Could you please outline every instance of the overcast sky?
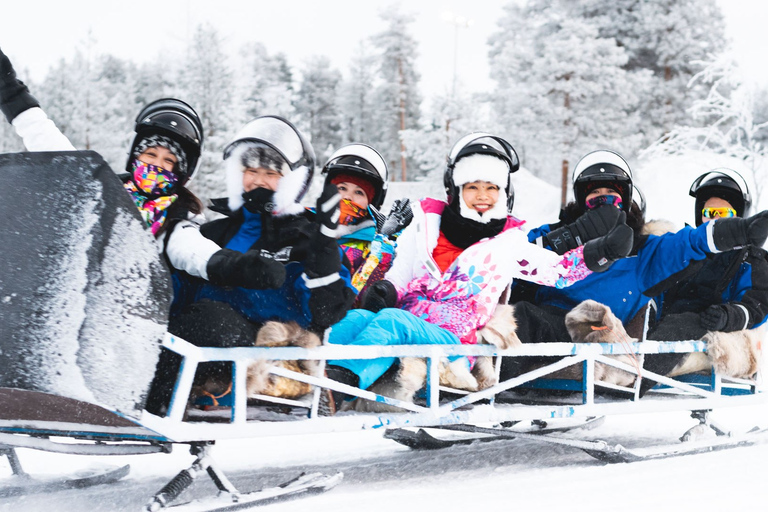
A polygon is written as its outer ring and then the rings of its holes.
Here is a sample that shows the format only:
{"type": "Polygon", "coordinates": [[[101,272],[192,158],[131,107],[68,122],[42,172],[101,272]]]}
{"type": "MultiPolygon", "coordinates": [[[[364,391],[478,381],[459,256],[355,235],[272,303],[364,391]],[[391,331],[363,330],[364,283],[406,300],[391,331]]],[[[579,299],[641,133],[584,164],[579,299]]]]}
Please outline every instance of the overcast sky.
{"type": "MultiPolygon", "coordinates": [[[[294,67],[316,54],[327,55],[344,74],[357,43],[384,28],[377,12],[393,3],[388,0],[247,0],[127,0],[118,2],[101,0],[26,0],[1,3],[0,45],[23,75],[28,71],[33,80],[42,80],[49,66],[61,58],[70,58],[78,45],[83,48],[89,32],[97,43],[97,51],[136,61],[149,60],[160,54],[166,59],[178,55],[198,23],[210,22],[225,39],[226,51],[233,56],[245,41],[262,41],[270,52],[285,52],[294,67]]],[[[417,20],[411,29],[419,42],[418,68],[422,75],[422,90],[427,95],[450,91],[453,79],[455,58],[458,65],[458,81],[471,91],[486,90],[493,86],[488,77],[486,40],[496,29],[496,22],[509,0],[418,0],[405,3],[407,11],[415,13],[417,20]],[[446,20],[446,12],[472,20],[471,25],[458,28],[446,20]]],[[[768,51],[768,2],[749,0],[719,0],[726,17],[728,35],[746,75],[768,85],[768,67],[765,56],[768,51]]]]}

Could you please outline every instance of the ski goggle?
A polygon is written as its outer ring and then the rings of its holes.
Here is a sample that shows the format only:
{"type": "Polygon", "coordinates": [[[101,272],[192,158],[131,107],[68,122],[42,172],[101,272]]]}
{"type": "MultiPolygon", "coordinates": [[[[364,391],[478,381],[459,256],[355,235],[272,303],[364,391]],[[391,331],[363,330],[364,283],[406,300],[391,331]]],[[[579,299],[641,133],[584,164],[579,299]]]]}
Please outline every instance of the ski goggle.
{"type": "Polygon", "coordinates": [[[590,199],[586,201],[586,208],[590,210],[597,208],[604,205],[612,205],[620,209],[621,209],[623,205],[622,198],[618,196],[612,195],[602,195],[590,199]]]}
{"type": "Polygon", "coordinates": [[[709,207],[702,209],[702,213],[703,217],[708,219],[721,218],[736,217],[736,210],[732,208],[724,207],[709,207]]]}

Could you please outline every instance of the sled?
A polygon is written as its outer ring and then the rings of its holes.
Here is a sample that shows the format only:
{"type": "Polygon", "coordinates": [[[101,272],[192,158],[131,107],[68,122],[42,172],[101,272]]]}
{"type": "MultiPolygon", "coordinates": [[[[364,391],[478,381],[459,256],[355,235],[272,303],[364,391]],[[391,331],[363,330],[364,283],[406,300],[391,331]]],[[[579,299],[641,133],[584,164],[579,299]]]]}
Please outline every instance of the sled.
{"type": "MultiPolygon", "coordinates": [[[[283,485],[251,492],[238,492],[213,460],[211,451],[216,440],[367,430],[380,432],[424,428],[457,431],[488,437],[529,439],[572,447],[606,462],[626,462],[744,445],[762,440],[763,430],[738,435],[710,421],[708,410],[766,403],[758,379],[730,379],[711,372],[699,383],[655,374],[611,359],[612,355],[706,352],[706,343],[697,340],[614,344],[542,343],[502,351],[491,345],[352,346],[200,348],[164,331],[170,294],[169,276],[149,234],[113,172],[95,152],[0,154],[0,191],[15,190],[9,201],[0,201],[0,215],[20,221],[2,224],[0,235],[4,256],[0,261],[0,401],[0,454],[7,456],[16,479],[25,478],[15,448],[85,455],[133,455],[170,452],[175,444],[187,447],[195,460],[149,500],[145,511],[172,506],[199,475],[209,475],[221,493],[214,499],[177,505],[185,510],[234,510],[330,490],[342,480],[342,473],[301,475],[283,485]],[[411,404],[321,377],[273,366],[269,372],[314,386],[312,393],[296,399],[246,395],[247,366],[254,360],[297,360],[372,359],[382,357],[418,357],[426,360],[428,370],[422,398],[411,404]],[[572,425],[587,425],[609,415],[688,410],[700,426],[718,433],[714,440],[697,440],[647,453],[600,441],[585,441],[552,431],[569,429],[558,421],[572,418],[572,425]],[[502,357],[555,356],[557,361],[478,391],[462,391],[439,386],[439,364],[449,356],[494,357],[498,376],[502,357]],[[218,361],[232,364],[232,384],[229,400],[212,411],[189,405],[194,377],[199,364],[218,361]],[[161,347],[178,354],[182,361],[171,400],[163,416],[142,409],[161,347]],[[330,417],[320,416],[320,395],[328,389],[398,408],[399,412],[377,413],[342,412],[330,417]],[[595,362],[613,366],[636,376],[634,387],[605,386],[594,377],[595,362]],[[547,377],[573,364],[581,367],[582,378],[556,381],[547,377]],[[640,399],[640,382],[648,377],[665,387],[640,399]],[[82,191],[92,200],[76,201],[61,189],[82,191]],[[30,173],[36,173],[35,188],[19,187],[30,173]],[[518,425],[539,423],[549,424],[538,432],[518,425]],[[64,225],[74,225],[74,234],[61,229],[64,225]],[[92,362],[73,355],[92,354],[92,362]],[[122,371],[130,360],[131,372],[122,371]]],[[[95,484],[112,481],[106,476],[85,481],[95,484]]],[[[45,491],[45,486],[30,485],[28,492],[45,491]]],[[[113,480],[127,468],[109,474],[113,480]]]]}

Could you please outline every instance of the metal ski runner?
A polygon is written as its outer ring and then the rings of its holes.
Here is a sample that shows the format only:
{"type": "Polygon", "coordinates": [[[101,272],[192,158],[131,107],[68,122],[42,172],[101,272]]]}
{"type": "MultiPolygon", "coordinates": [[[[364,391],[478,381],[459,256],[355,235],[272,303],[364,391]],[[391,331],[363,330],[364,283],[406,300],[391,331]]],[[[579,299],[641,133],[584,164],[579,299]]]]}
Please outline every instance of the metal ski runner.
{"type": "MultiPolygon", "coordinates": [[[[433,450],[446,448],[459,445],[466,445],[478,442],[491,442],[504,440],[509,441],[516,437],[510,435],[488,434],[481,437],[476,436],[455,438],[443,438],[432,435],[421,427],[415,431],[403,428],[397,429],[389,429],[385,431],[384,437],[415,450],[433,450]]],[[[501,425],[505,432],[510,434],[517,433],[543,434],[567,431],[582,428],[593,428],[602,424],[605,418],[602,416],[587,418],[580,422],[567,425],[557,424],[539,420],[532,421],[529,426],[522,427],[517,424],[511,425],[501,425]]],[[[433,428],[445,430],[446,429],[438,426],[433,428]]],[[[452,428],[448,430],[457,430],[452,428]]]]}
{"type": "Polygon", "coordinates": [[[266,488],[261,490],[245,494],[233,495],[222,493],[217,497],[199,500],[168,507],[169,510],[189,512],[227,512],[247,509],[253,507],[274,503],[321,493],[331,489],[340,483],[343,477],[343,472],[330,475],[319,473],[311,473],[309,474],[302,474],[295,478],[278,486],[266,488]]]}
{"type": "Polygon", "coordinates": [[[716,438],[662,445],[653,447],[630,449],[626,448],[619,444],[614,444],[599,440],[595,441],[551,436],[546,434],[524,433],[515,433],[499,429],[480,427],[469,425],[447,425],[440,428],[458,431],[491,434],[504,437],[527,439],[577,448],[599,460],[610,463],[625,463],[665,458],[676,456],[713,451],[717,450],[749,445],[765,439],[763,435],[768,433],[768,429],[754,429],[744,434],[727,436],[720,436],[716,438]]]}
{"type": "Polygon", "coordinates": [[[218,467],[209,452],[213,443],[193,443],[190,448],[191,453],[197,458],[188,469],[183,470],[151,498],[144,508],[144,512],[154,512],[166,507],[177,510],[218,512],[240,510],[259,505],[327,491],[339,484],[343,478],[343,473],[339,472],[329,475],[321,473],[301,474],[296,478],[277,486],[248,493],[240,493],[218,467]],[[219,490],[217,497],[168,506],[174,501],[203,473],[207,473],[219,490]]]}
{"type": "Polygon", "coordinates": [[[61,479],[39,479],[22,472],[16,473],[11,477],[0,482],[0,497],[20,496],[29,494],[44,493],[62,490],[84,488],[102,484],[113,483],[125,477],[130,471],[129,464],[116,468],[97,470],[69,478],[61,479]]]}

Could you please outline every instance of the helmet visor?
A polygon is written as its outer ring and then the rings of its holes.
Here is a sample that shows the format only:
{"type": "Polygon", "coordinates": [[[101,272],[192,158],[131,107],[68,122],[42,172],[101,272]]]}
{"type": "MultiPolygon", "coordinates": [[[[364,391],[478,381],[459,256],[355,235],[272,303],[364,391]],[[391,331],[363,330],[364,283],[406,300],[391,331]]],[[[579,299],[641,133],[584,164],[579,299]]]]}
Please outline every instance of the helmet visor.
{"type": "Polygon", "coordinates": [[[228,147],[224,154],[224,158],[228,157],[232,149],[237,143],[250,141],[263,143],[279,152],[293,169],[304,163],[306,159],[302,141],[294,128],[280,119],[273,117],[260,117],[249,123],[236,135],[234,143],[228,147]]]}

